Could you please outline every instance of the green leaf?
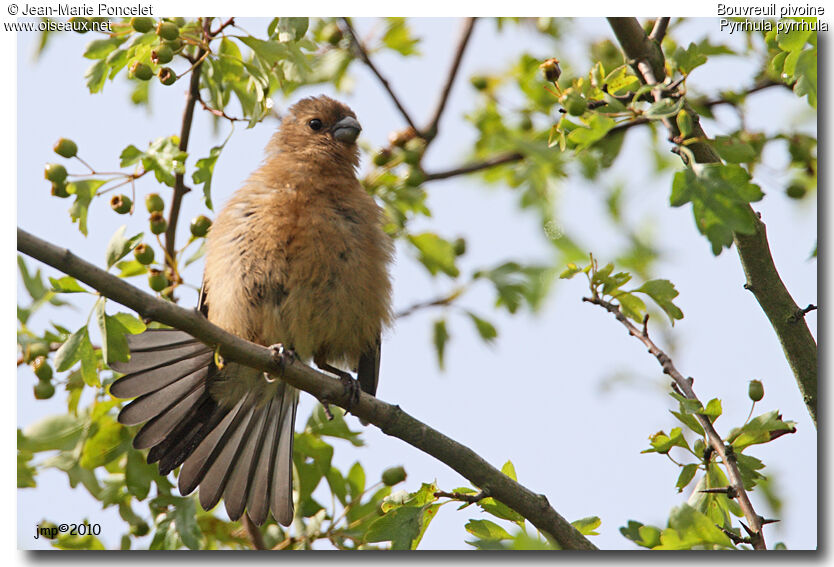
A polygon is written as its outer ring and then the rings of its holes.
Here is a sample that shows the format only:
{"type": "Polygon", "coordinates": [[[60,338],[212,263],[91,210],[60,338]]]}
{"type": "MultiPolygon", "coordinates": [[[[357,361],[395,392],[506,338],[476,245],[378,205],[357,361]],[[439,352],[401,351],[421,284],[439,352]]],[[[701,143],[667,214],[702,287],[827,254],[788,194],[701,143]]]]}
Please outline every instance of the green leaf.
{"type": "Polygon", "coordinates": [[[215,165],[217,160],[220,155],[225,144],[212,147],[208,157],[198,160],[195,165],[195,170],[192,175],[192,179],[195,184],[203,184],[204,201],[209,210],[213,210],[213,204],[211,198],[211,184],[215,165]]]}
{"type": "Polygon", "coordinates": [[[125,484],[127,491],[141,501],[145,499],[149,494],[151,482],[158,478],[157,469],[155,465],[146,463],[142,453],[136,450],[128,449],[127,462],[125,470],[125,484]]]}
{"type": "Polygon", "coordinates": [[[236,36],[239,40],[250,48],[255,54],[259,58],[265,63],[267,68],[270,68],[286,58],[289,52],[286,45],[273,41],[266,41],[250,36],[236,36]]]}
{"type": "Polygon", "coordinates": [[[89,291],[85,289],[78,283],[76,279],[70,276],[65,276],[58,279],[49,278],[53,291],[60,293],[73,293],[80,292],[89,293],[89,291]]]}
{"type": "Polygon", "coordinates": [[[79,329],[69,336],[65,342],[59,348],[56,353],[54,362],[56,371],[62,372],[70,369],[79,359],[79,348],[82,342],[86,338],[89,342],[87,327],[86,325],[79,329]]]}
{"type": "Polygon", "coordinates": [[[433,342],[437,354],[438,364],[441,370],[444,368],[444,357],[446,344],[450,337],[447,331],[445,319],[441,319],[434,322],[433,329],[433,342]]]}
{"type": "Polygon", "coordinates": [[[712,143],[713,147],[722,159],[731,163],[748,163],[756,160],[759,156],[759,152],[750,144],[729,136],[716,136],[712,143]]]}
{"type": "Polygon", "coordinates": [[[642,299],[630,292],[624,292],[616,294],[615,298],[619,303],[625,315],[635,321],[642,322],[647,310],[646,306],[642,299]]]}
{"type": "Polygon", "coordinates": [[[707,416],[710,422],[714,423],[718,416],[722,415],[722,405],[720,400],[716,398],[712,398],[708,403],[704,410],[700,412],[702,415],[707,416]]]}
{"type": "Polygon", "coordinates": [[[670,527],[661,532],[661,545],[656,549],[691,549],[702,546],[717,546],[721,548],[733,548],[732,543],[726,534],[719,529],[710,518],[687,504],[683,504],[679,507],[673,509],[670,515],[669,523],[670,527]]]}
{"type": "Polygon", "coordinates": [[[148,267],[135,260],[129,260],[116,263],[116,267],[120,270],[119,277],[124,278],[145,274],[148,272],[148,267]]]}
{"type": "Polygon", "coordinates": [[[106,300],[101,297],[96,303],[95,311],[96,319],[102,338],[102,359],[108,364],[118,361],[127,361],[129,357],[129,351],[125,335],[128,331],[116,318],[110,316],[105,313],[105,306],[106,300]]]}
{"type": "Polygon", "coordinates": [[[750,175],[738,165],[708,164],[696,164],[696,166],[677,173],[674,178],[669,202],[675,208],[691,201],[693,205],[693,212],[698,230],[710,240],[714,254],[719,254],[723,247],[729,247],[733,241],[733,232],[744,234],[753,234],[757,228],[754,214],[747,204],[760,200],[763,196],[761,189],[750,181],[750,175]]]}
{"type": "Polygon", "coordinates": [[[687,464],[682,467],[681,472],[678,478],[676,483],[676,487],[679,493],[691,482],[698,470],[698,464],[687,464]]]}
{"type": "Polygon", "coordinates": [[[391,541],[393,550],[406,550],[413,549],[412,544],[421,533],[423,508],[414,506],[400,506],[390,511],[381,517],[377,518],[369,525],[364,537],[364,542],[374,542],[391,541]]]}
{"type": "Polygon", "coordinates": [[[81,436],[85,426],[85,420],[73,415],[66,414],[50,416],[31,424],[22,430],[18,430],[18,450],[25,450],[35,453],[43,451],[56,450],[69,450],[74,448],[81,436]]]}
{"type": "Polygon", "coordinates": [[[638,545],[651,549],[660,544],[660,538],[661,530],[654,526],[649,526],[633,520],[629,520],[627,526],[621,527],[619,530],[622,535],[630,540],[634,541],[638,545]]]}
{"type": "Polygon", "coordinates": [[[786,431],[791,433],[796,431],[796,423],[792,421],[783,421],[782,417],[777,410],[773,410],[752,419],[740,428],[733,428],[727,438],[737,452],[740,452],[747,447],[754,444],[759,444],[769,442],[774,436],[780,432],[786,431]]]}
{"type": "Polygon", "coordinates": [[[106,257],[106,264],[108,269],[125,256],[141,241],[144,233],[140,233],[128,239],[124,235],[127,225],[122,225],[112,236],[108,244],[105,255],[106,257]]]}
{"type": "Polygon", "coordinates": [[[103,87],[107,77],[108,66],[105,60],[102,59],[97,61],[86,70],[85,74],[86,84],[91,94],[101,91],[103,87]]]}
{"type": "Polygon", "coordinates": [[[514,465],[509,459],[502,465],[501,472],[512,479],[517,481],[517,477],[514,465]]]}
{"type": "Polygon", "coordinates": [[[147,327],[141,320],[134,316],[127,313],[120,312],[112,316],[129,334],[138,334],[144,332],[147,327]]]}
{"type": "Polygon", "coordinates": [[[685,412],[678,412],[670,410],[670,411],[674,416],[691,430],[696,433],[700,436],[703,436],[705,433],[702,427],[698,421],[691,413],[685,412]]]}
{"type": "Polygon", "coordinates": [[[36,487],[37,485],[35,478],[37,472],[36,468],[30,465],[30,463],[34,455],[34,453],[30,451],[17,449],[17,488],[23,488],[36,487]]]}
{"type": "Polygon", "coordinates": [[[108,415],[106,414],[91,423],[90,429],[82,450],[79,465],[90,470],[106,464],[118,457],[126,451],[129,444],[129,437],[125,428],[108,415]]]}
{"type": "Polygon", "coordinates": [[[601,524],[601,519],[596,516],[590,516],[571,522],[571,525],[575,527],[579,532],[586,536],[593,535],[600,535],[596,530],[601,524]]]}
{"type": "Polygon", "coordinates": [[[671,65],[685,75],[688,75],[691,71],[707,62],[707,57],[701,51],[700,46],[694,43],[690,43],[686,50],[680,47],[675,50],[670,58],[671,65]]]}
{"type": "Polygon", "coordinates": [[[92,199],[96,192],[105,182],[104,180],[94,179],[86,179],[67,184],[67,191],[71,194],[75,194],[76,198],[70,209],[70,215],[73,222],[78,222],[79,231],[86,236],[88,235],[87,226],[87,219],[88,209],[92,199]]]}
{"type": "Polygon", "coordinates": [[[277,28],[278,32],[278,41],[283,42],[298,41],[304,36],[309,26],[309,18],[305,17],[280,17],[277,28]]]}
{"type": "Polygon", "coordinates": [[[88,43],[83,54],[84,57],[90,59],[103,59],[123,43],[127,37],[123,36],[113,36],[105,39],[100,39],[94,40],[88,43]]]}
{"type": "Polygon", "coordinates": [[[466,312],[474,323],[479,334],[484,341],[491,343],[497,336],[497,331],[492,324],[469,311],[466,312]]]}
{"type": "Polygon", "coordinates": [[[664,279],[654,279],[646,282],[634,291],[644,293],[653,299],[653,300],[667,315],[673,325],[676,319],[683,319],[683,312],[673,303],[674,298],[680,294],[671,282],[664,279]]]}
{"type": "Polygon", "coordinates": [[[794,87],[794,93],[800,97],[807,95],[809,105],[816,110],[817,107],[817,49],[802,51],[796,62],[794,73],[796,80],[794,87]]]}
{"type": "Polygon", "coordinates": [[[418,259],[428,270],[433,276],[441,272],[453,277],[458,277],[459,271],[455,264],[457,256],[453,243],[446,240],[433,233],[421,233],[414,235],[408,235],[407,240],[418,250],[418,259]]]}
{"type": "Polygon", "coordinates": [[[489,520],[469,520],[465,527],[466,530],[473,535],[483,540],[493,541],[508,540],[513,537],[502,527],[489,520]]]}
{"type": "Polygon", "coordinates": [[[185,546],[193,550],[197,550],[202,548],[203,535],[196,521],[196,507],[193,498],[181,498],[174,509],[173,516],[173,524],[176,528],[177,533],[185,546]]]}
{"type": "Polygon", "coordinates": [[[651,104],[649,108],[644,111],[643,117],[650,119],[658,119],[669,118],[678,114],[683,107],[684,99],[682,98],[676,100],[667,98],[664,98],[651,104]]]}
{"type": "Polygon", "coordinates": [[[413,37],[404,17],[389,17],[387,20],[387,27],[382,39],[382,43],[387,47],[396,51],[404,56],[420,54],[417,48],[419,40],[413,37]]]}

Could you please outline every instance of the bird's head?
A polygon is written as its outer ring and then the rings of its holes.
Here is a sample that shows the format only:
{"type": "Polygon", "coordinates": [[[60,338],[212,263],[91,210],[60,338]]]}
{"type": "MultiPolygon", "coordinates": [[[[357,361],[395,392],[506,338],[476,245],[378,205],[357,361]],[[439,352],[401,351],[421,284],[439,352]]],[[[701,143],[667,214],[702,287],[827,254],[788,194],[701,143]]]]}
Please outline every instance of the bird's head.
{"type": "Polygon", "coordinates": [[[356,139],[362,129],[354,113],[348,106],[326,96],[321,96],[302,99],[290,108],[282,121],[280,128],[273,140],[274,148],[279,152],[299,156],[306,160],[313,160],[323,164],[358,166],[359,154],[356,139]]]}

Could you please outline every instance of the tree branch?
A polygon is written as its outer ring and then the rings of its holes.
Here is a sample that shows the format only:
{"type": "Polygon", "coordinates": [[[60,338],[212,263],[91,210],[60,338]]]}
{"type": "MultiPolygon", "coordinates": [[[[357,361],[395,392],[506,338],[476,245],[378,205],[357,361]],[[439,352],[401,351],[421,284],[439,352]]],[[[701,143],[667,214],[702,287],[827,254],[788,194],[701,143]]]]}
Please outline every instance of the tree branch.
{"type": "Polygon", "coordinates": [[[266,550],[267,548],[259,527],[252,521],[247,512],[243,514],[241,520],[252,543],[253,548],[257,550],[266,550]]]}
{"type": "Polygon", "coordinates": [[[371,60],[361,41],[355,32],[348,18],[343,17],[342,20],[349,33],[351,41],[363,61],[377,78],[383,86],[390,96],[395,105],[408,124],[414,131],[419,133],[419,130],[393,90],[388,81],[378,70],[371,60]]]}
{"type": "Polygon", "coordinates": [[[186,332],[218,351],[224,358],[279,376],[289,384],[336,405],[349,408],[354,415],[379,427],[385,433],[400,439],[446,464],[478,487],[520,514],[564,549],[597,549],[594,545],[551,507],[544,495],[534,493],[502,473],[469,448],[444,435],[406,413],[399,406],[391,405],[361,391],[359,400],[351,405],[351,394],[346,391],[340,381],[298,362],[282,362],[271,349],[247,341],[231,334],[211,323],[197,310],[184,308],[145,293],[121,279],[79,258],[69,251],[42,240],[17,227],[17,247],[19,251],[83,282],[104,296],[134,310],[143,317],[166,324],[186,332]]]}
{"type": "MultiPolygon", "coordinates": [[[[772,326],[782,346],[784,353],[797,382],[801,394],[815,425],[817,418],[817,344],[805,321],[790,321],[799,308],[782,281],[774,264],[767,239],[765,225],[749,205],[747,207],[754,222],[755,232],[751,234],[733,233],[733,238],[747,281],[744,286],[753,293],[772,326]]],[[[635,62],[645,84],[657,84],[663,77],[663,54],[658,44],[649,39],[635,18],[609,18],[609,22],[629,59],[635,62]]],[[[688,145],[697,163],[721,163],[720,158],[708,143],[700,142],[688,145]]],[[[696,113],[687,107],[693,119],[693,138],[707,139],[696,113]]],[[[673,138],[680,134],[673,120],[664,119],[664,123],[673,138]]],[[[656,98],[662,95],[660,87],[652,90],[656,98]]]]}
{"type": "Polygon", "coordinates": [[[496,156],[482,161],[469,164],[455,168],[431,173],[427,172],[425,175],[425,181],[445,179],[456,176],[476,172],[496,166],[523,160],[525,156],[517,151],[496,156]]]}
{"type": "MultiPolygon", "coordinates": [[[[184,196],[189,190],[184,183],[184,174],[178,172],[175,177],[175,183],[173,195],[171,202],[165,235],[166,264],[173,270],[175,269],[176,241],[176,233],[181,203],[184,196]]],[[[187,151],[195,105],[200,98],[199,91],[199,86],[202,64],[196,62],[190,77],[189,87],[186,96],[186,103],[182,119],[179,148],[183,152],[187,151]]],[[[210,26],[211,18],[204,18],[203,23],[203,31],[209,41],[211,37],[210,26]]],[[[201,62],[206,52],[203,48],[199,48],[196,57],[196,61],[201,62]]]]}
{"type": "Polygon", "coordinates": [[[650,39],[660,44],[665,36],[670,21],[670,17],[660,17],[655,20],[653,28],[649,36],[650,39]]]}
{"type": "MultiPolygon", "coordinates": [[[[755,549],[760,550],[766,549],[762,528],[762,517],[757,514],[744,488],[743,480],[734,455],[727,449],[722,438],[716,431],[708,417],[700,414],[694,415],[704,430],[710,446],[714,452],[720,456],[727,470],[727,474],[740,507],[749,523],[752,531],[751,542],[755,549]]],[[[601,306],[614,315],[616,319],[626,327],[630,336],[634,336],[648,348],[648,352],[655,357],[665,373],[673,379],[674,383],[686,398],[700,403],[692,387],[692,380],[683,376],[676,368],[671,358],[650,339],[647,329],[648,314],[644,320],[643,331],[634,325],[620,310],[618,306],[604,300],[596,296],[589,298],[583,296],[583,301],[601,306]]]]}
{"type": "Polygon", "coordinates": [[[427,143],[434,139],[438,132],[438,126],[456,76],[465,50],[473,30],[476,18],[471,17],[464,20],[460,37],[446,81],[442,90],[436,107],[432,117],[422,134],[427,143]]]}

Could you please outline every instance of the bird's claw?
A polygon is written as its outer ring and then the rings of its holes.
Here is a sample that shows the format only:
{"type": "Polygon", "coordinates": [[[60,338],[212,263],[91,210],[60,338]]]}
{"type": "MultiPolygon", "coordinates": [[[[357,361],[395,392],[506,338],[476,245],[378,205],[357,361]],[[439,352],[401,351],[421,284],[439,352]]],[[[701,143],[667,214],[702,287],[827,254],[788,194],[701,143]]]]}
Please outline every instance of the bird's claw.
{"type": "Polygon", "coordinates": [[[344,388],[345,395],[348,396],[348,403],[346,409],[348,412],[353,406],[359,402],[361,389],[357,380],[348,375],[340,375],[339,380],[341,381],[344,388]]]}
{"type": "Polygon", "coordinates": [[[295,362],[298,358],[297,354],[291,347],[287,347],[281,343],[277,343],[268,347],[272,352],[273,360],[280,366],[282,370],[295,362]]]}

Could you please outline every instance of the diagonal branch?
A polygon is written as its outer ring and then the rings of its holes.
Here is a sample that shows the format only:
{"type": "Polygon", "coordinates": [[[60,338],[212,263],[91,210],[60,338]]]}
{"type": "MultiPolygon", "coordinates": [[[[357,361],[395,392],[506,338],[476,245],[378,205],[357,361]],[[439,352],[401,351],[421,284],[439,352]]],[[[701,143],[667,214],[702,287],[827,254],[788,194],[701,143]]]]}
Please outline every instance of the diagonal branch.
{"type": "MultiPolygon", "coordinates": [[[[765,225],[751,207],[747,205],[756,231],[751,234],[733,233],[733,238],[746,278],[745,287],[753,293],[776,333],[798,385],[801,394],[815,425],[817,420],[817,344],[804,319],[797,321],[791,318],[799,308],[781,279],[775,266],[769,247],[765,225]]],[[[647,37],[643,29],[635,18],[609,18],[609,22],[628,59],[633,62],[645,84],[655,85],[664,78],[663,54],[658,44],[647,37]]],[[[720,158],[708,143],[698,142],[688,146],[697,163],[721,163],[720,158]]],[[[696,113],[687,107],[693,119],[693,138],[707,140],[696,113]]],[[[672,139],[680,135],[673,120],[663,119],[672,139]]],[[[652,91],[656,98],[662,96],[661,89],[657,88],[652,91]]]]}
{"type": "Polygon", "coordinates": [[[393,90],[388,81],[378,70],[371,60],[366,50],[347,17],[343,17],[342,20],[349,33],[351,41],[363,61],[380,82],[388,93],[401,114],[408,124],[415,132],[419,132],[419,130],[393,90]]]}
{"type": "Polygon", "coordinates": [[[438,125],[456,77],[463,55],[472,33],[476,19],[477,18],[471,17],[464,21],[459,42],[454,55],[451,67],[433,115],[428,125],[422,133],[428,143],[436,137],[438,130],[438,125]]]}
{"type": "Polygon", "coordinates": [[[69,275],[97,290],[101,295],[132,309],[143,317],[166,324],[186,332],[218,351],[224,358],[280,376],[289,384],[336,405],[347,408],[356,416],[377,426],[385,433],[400,439],[446,464],[482,490],[519,513],[562,548],[592,550],[597,548],[550,506],[545,496],[533,492],[502,473],[469,448],[457,442],[411,416],[395,405],[391,405],[363,392],[356,403],[351,404],[352,396],[343,386],[342,382],[301,363],[283,361],[269,348],[249,342],[227,332],[211,323],[197,310],[184,308],[152,296],[76,256],[68,250],[42,240],[18,227],[17,232],[17,250],[69,275]]]}
{"type": "MultiPolygon", "coordinates": [[[[744,488],[743,480],[734,455],[726,447],[722,438],[716,431],[708,417],[700,414],[694,415],[704,430],[712,450],[720,456],[727,470],[727,475],[740,507],[749,523],[751,531],[751,542],[755,549],[762,550],[767,549],[762,531],[762,517],[757,514],[744,488]]],[[[685,377],[678,371],[670,357],[654,343],[648,334],[647,329],[648,315],[646,315],[642,330],[635,325],[620,311],[619,307],[594,295],[590,298],[584,297],[583,301],[601,306],[614,315],[616,319],[628,329],[630,336],[634,336],[648,348],[648,352],[656,358],[666,374],[673,379],[674,383],[686,398],[700,402],[697,397],[692,387],[692,380],[685,377]]]]}

